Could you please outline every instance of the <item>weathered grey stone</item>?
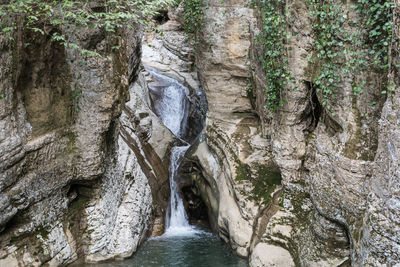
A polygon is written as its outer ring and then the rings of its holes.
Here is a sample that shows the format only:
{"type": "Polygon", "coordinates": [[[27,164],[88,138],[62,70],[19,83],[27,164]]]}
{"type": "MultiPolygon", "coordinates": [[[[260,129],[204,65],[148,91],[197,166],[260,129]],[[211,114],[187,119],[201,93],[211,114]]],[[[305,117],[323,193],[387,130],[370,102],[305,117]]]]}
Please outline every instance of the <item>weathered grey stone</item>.
{"type": "MultiPolygon", "coordinates": [[[[189,152],[182,166],[197,186],[208,208],[211,224],[239,256],[249,256],[251,266],[397,266],[400,262],[400,199],[399,194],[400,108],[398,88],[399,42],[392,47],[392,64],[389,79],[396,87],[390,98],[381,97],[380,90],[386,75],[371,69],[358,77],[367,81],[366,92],[358,97],[352,94],[351,81],[345,80],[332,101],[335,117],[328,110],[322,110],[317,125],[312,109],[313,78],[319,67],[308,62],[313,41],[313,25],[306,2],[300,0],[286,1],[291,18],[288,29],[291,35],[288,52],[288,66],[296,84],[296,90],[284,90],[280,95],[285,100],[283,106],[273,115],[265,111],[265,70],[258,60],[265,53],[254,38],[261,29],[262,14],[246,5],[247,1],[235,0],[225,1],[207,0],[206,18],[200,35],[200,43],[196,51],[182,31],[182,4],[174,10],[169,10],[169,22],[157,26],[164,34],[149,33],[144,36],[143,63],[176,78],[191,89],[196,109],[191,110],[192,118],[202,118],[206,109],[202,103],[209,102],[206,127],[189,152]],[[268,177],[260,168],[279,173],[283,184],[266,188],[262,198],[254,198],[254,181],[268,177]],[[248,95],[248,81],[253,85],[253,96],[248,95]],[[206,101],[199,101],[203,96],[199,87],[204,87],[206,101]],[[373,100],[377,105],[368,105],[373,100]]],[[[75,51],[61,47],[39,36],[26,48],[22,39],[16,43],[17,58],[11,59],[10,43],[0,37],[0,86],[7,97],[0,102],[0,266],[39,266],[46,261],[51,266],[65,265],[80,257],[92,262],[131,256],[149,231],[153,236],[162,233],[168,193],[168,156],[171,145],[178,142],[153,112],[147,84],[152,78],[140,70],[140,33],[126,31],[120,51],[114,54],[107,52],[101,29],[70,37],[85,46],[97,39],[96,50],[105,57],[84,59],[75,51]],[[70,101],[74,87],[82,91],[82,96],[74,102],[70,101]],[[130,83],[130,100],[124,107],[130,83]]],[[[346,3],[342,8],[351,18],[357,16],[346,3]]],[[[192,132],[193,140],[204,125],[200,124],[192,132]]],[[[395,16],[398,21],[400,1],[396,0],[395,16]]],[[[398,24],[396,20],[394,36],[399,36],[398,24]]]]}
{"type": "Polygon", "coordinates": [[[250,267],[274,267],[285,266],[290,267],[295,266],[293,261],[289,252],[281,247],[278,246],[268,245],[261,243],[255,247],[251,256],[250,261],[250,267]]]}
{"type": "Polygon", "coordinates": [[[192,156],[197,160],[202,168],[202,174],[205,179],[214,179],[216,187],[204,191],[213,204],[217,198],[218,205],[214,204],[210,205],[217,215],[215,219],[220,236],[240,255],[246,257],[252,236],[254,219],[261,207],[252,201],[248,201],[245,193],[251,191],[252,187],[247,181],[239,182],[238,166],[245,163],[252,167],[256,165],[274,165],[269,154],[269,144],[263,136],[258,118],[251,112],[252,108],[247,95],[247,82],[249,71],[249,61],[248,54],[250,46],[250,29],[255,21],[253,10],[245,6],[244,1],[227,2],[207,1],[208,5],[205,15],[205,24],[202,30],[201,43],[198,48],[199,52],[196,57],[196,65],[198,69],[200,79],[205,91],[208,104],[208,110],[205,133],[205,142],[199,145],[197,151],[192,152],[192,156]]]}
{"type": "Polygon", "coordinates": [[[4,39],[0,39],[2,64],[0,80],[6,98],[0,101],[0,202],[1,208],[0,219],[1,265],[14,266],[15,261],[25,266],[38,266],[45,262],[52,266],[65,265],[83,256],[87,261],[96,261],[118,257],[123,258],[132,255],[144,238],[151,225],[153,216],[162,216],[168,196],[168,188],[160,190],[167,183],[167,156],[172,136],[151,111],[148,99],[147,85],[143,76],[135,86],[141,89],[140,94],[131,92],[130,102],[123,108],[127,99],[129,82],[137,78],[140,61],[141,34],[139,30],[132,31],[125,29],[122,34],[121,49],[117,52],[107,51],[104,45],[104,33],[100,30],[70,35],[71,39],[85,47],[97,38],[96,51],[104,55],[100,58],[93,57],[85,58],[74,49],[66,49],[40,35],[36,36],[28,48],[23,45],[30,40],[18,40],[16,49],[18,57],[10,61],[9,43],[4,39]],[[151,114],[152,122],[138,114],[151,114]],[[140,134],[148,135],[147,139],[140,138],[140,134]],[[18,82],[12,83],[11,76],[18,82]],[[161,139],[164,145],[158,144],[161,139]]]}
{"type": "MultiPolygon", "coordinates": [[[[285,104],[273,116],[264,110],[266,81],[263,68],[257,58],[265,56],[259,44],[247,42],[261,30],[262,15],[245,7],[243,1],[227,1],[223,3],[209,0],[196,63],[209,105],[205,137],[208,148],[204,149],[205,144],[199,144],[190,156],[199,162],[201,178],[209,182],[211,177],[215,178],[209,187],[203,187],[213,214],[217,214],[219,233],[241,255],[251,254],[258,245],[279,245],[287,249],[296,264],[304,266],[334,266],[342,264],[364,264],[374,266],[388,262],[397,263],[398,257],[396,236],[392,230],[397,229],[396,174],[388,174],[387,171],[396,172],[397,152],[397,139],[396,121],[384,118],[386,112],[390,118],[397,118],[397,109],[393,103],[386,103],[381,116],[384,99],[373,97],[380,94],[380,79],[386,78],[373,70],[361,74],[368,82],[365,94],[355,97],[352,92],[350,81],[345,80],[332,104],[336,115],[332,116],[329,111],[323,110],[318,125],[313,117],[310,98],[313,88],[313,76],[319,67],[310,65],[308,59],[313,41],[313,26],[309,14],[309,8],[304,1],[289,1],[286,6],[292,18],[288,23],[291,35],[288,65],[296,85],[296,90],[284,90],[281,94],[285,104]],[[283,193],[280,201],[275,201],[279,191],[275,193],[271,206],[252,202],[242,196],[241,192],[251,193],[251,184],[237,181],[239,163],[248,164],[254,170],[258,164],[276,167],[282,175],[283,193]],[[252,107],[247,97],[245,80],[252,71],[253,94],[252,107]],[[253,108],[257,112],[258,118],[249,119],[253,108]],[[377,105],[367,105],[374,100],[377,105]],[[371,247],[378,244],[378,250],[371,247]],[[252,57],[248,57],[250,48],[252,57]],[[377,121],[382,118],[379,127],[377,121]]],[[[349,10],[349,18],[356,18],[356,14],[349,10]]],[[[348,5],[343,5],[344,10],[348,9],[348,5]]]]}

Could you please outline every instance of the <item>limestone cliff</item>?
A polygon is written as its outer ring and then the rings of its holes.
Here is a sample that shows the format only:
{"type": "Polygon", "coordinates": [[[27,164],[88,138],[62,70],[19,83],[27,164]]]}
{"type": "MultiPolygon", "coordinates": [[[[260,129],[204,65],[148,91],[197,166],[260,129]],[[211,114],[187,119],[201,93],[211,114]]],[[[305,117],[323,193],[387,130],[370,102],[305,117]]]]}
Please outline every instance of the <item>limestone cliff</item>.
{"type": "Polygon", "coordinates": [[[139,25],[132,25],[135,30],[121,29],[120,50],[112,51],[107,45],[107,36],[104,30],[70,32],[66,29],[58,29],[84,48],[99,53],[101,57],[85,57],[77,50],[66,48],[51,40],[49,36],[25,32],[15,32],[15,46],[2,36],[0,42],[0,59],[2,66],[0,74],[0,86],[6,98],[0,100],[0,252],[0,266],[39,266],[46,263],[50,266],[66,265],[79,258],[94,262],[114,258],[128,257],[134,252],[150,230],[161,228],[168,198],[168,148],[174,140],[169,130],[164,127],[151,109],[146,78],[140,71],[141,57],[141,30],[139,25]]]}
{"type": "MultiPolygon", "coordinates": [[[[158,85],[148,74],[145,68],[155,68],[189,87],[191,106],[186,138],[195,144],[188,151],[180,171],[186,179],[182,187],[189,187],[206,205],[210,224],[238,255],[249,258],[250,266],[395,266],[400,263],[399,153],[400,149],[399,38],[391,47],[391,67],[385,71],[369,68],[359,75],[366,81],[364,94],[354,95],[348,79],[338,86],[337,96],[332,102],[333,112],[321,106],[322,95],[315,90],[315,74],[322,64],[310,64],[315,38],[309,4],[301,0],[286,1],[284,8],[291,18],[286,26],[289,35],[285,57],[296,88],[281,91],[282,105],[272,114],[265,109],[267,80],[262,60],[265,55],[264,46],[255,40],[263,28],[264,12],[243,0],[205,0],[204,22],[196,33],[196,40],[188,39],[184,31],[184,3],[164,11],[156,31],[143,34],[139,26],[133,25],[135,30],[122,29],[120,49],[114,52],[107,48],[107,35],[102,31],[71,33],[64,29],[71,39],[88,49],[100,53],[103,57],[83,57],[78,51],[61,46],[42,35],[15,31],[17,41],[14,47],[5,39],[0,39],[0,88],[6,97],[0,101],[0,266],[66,265],[78,259],[94,262],[131,256],[148,234],[158,235],[163,232],[166,205],[169,195],[168,168],[170,148],[181,142],[162,123],[154,111],[158,85]],[[395,87],[388,98],[380,93],[387,81],[395,87]],[[202,119],[207,111],[205,126],[202,119]]],[[[394,36],[399,37],[399,16],[400,1],[396,0],[394,12],[394,36]]],[[[350,18],[355,16],[348,3],[340,1],[340,7],[350,18]]],[[[346,29],[353,32],[357,26],[347,22],[346,29]]]]}
{"type": "MultiPolygon", "coordinates": [[[[271,114],[264,108],[266,79],[261,61],[264,56],[263,48],[255,40],[262,27],[263,13],[257,7],[253,9],[248,6],[246,1],[215,1],[209,0],[206,7],[204,25],[198,34],[201,42],[195,59],[201,83],[205,90],[209,107],[204,137],[190,156],[197,162],[198,174],[192,176],[203,193],[203,198],[213,212],[219,233],[239,255],[250,256],[250,266],[343,266],[347,264],[374,266],[400,263],[398,240],[394,233],[399,230],[396,186],[399,182],[396,175],[396,132],[396,92],[387,99],[381,92],[389,73],[372,68],[360,74],[367,82],[364,94],[355,96],[348,81],[342,84],[333,103],[335,113],[323,109],[314,90],[314,74],[320,66],[310,64],[314,39],[313,20],[310,16],[310,8],[305,1],[286,1],[286,12],[291,15],[287,27],[291,37],[287,56],[289,70],[294,79],[296,89],[282,92],[283,106],[271,114]]],[[[355,15],[351,13],[350,4],[344,4],[341,8],[350,18],[355,15]]],[[[398,80],[397,68],[393,67],[391,79],[398,80]]],[[[393,51],[397,51],[399,43],[395,43],[393,51]]],[[[358,26],[349,24],[348,30],[358,26]]]]}

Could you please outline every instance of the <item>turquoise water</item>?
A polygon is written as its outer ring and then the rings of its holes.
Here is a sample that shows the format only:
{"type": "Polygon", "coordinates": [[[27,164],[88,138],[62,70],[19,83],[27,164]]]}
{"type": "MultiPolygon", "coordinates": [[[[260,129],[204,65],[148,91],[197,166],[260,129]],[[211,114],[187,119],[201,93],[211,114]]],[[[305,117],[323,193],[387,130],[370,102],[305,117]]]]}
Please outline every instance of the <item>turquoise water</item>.
{"type": "Polygon", "coordinates": [[[219,237],[207,232],[198,230],[191,233],[186,233],[180,236],[174,234],[170,236],[168,234],[160,237],[151,238],[144,243],[132,258],[122,261],[118,261],[110,263],[83,265],[80,266],[97,267],[186,267],[248,267],[247,261],[232,254],[231,250],[221,241],[219,237]]]}

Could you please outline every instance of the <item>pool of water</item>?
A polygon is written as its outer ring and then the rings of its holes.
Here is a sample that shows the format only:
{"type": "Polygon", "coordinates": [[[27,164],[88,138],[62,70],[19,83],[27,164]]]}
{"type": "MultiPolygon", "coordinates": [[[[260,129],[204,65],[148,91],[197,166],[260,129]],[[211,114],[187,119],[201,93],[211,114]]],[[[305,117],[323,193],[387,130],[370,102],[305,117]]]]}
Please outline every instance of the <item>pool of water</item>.
{"type": "Polygon", "coordinates": [[[248,267],[247,261],[234,255],[228,247],[222,242],[218,236],[202,230],[185,231],[169,229],[169,231],[160,237],[151,238],[144,243],[132,258],[121,261],[117,261],[109,263],[95,264],[89,264],[79,265],[82,267],[135,267],[248,267]]]}

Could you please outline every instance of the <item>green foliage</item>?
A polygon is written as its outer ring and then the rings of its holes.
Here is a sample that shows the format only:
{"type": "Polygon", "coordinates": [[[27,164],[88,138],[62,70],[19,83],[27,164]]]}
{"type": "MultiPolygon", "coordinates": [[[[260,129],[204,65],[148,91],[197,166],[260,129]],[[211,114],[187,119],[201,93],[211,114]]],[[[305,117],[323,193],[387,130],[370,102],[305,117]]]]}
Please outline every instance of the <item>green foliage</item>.
{"type": "MultiPolygon", "coordinates": [[[[334,115],[332,101],[336,96],[339,89],[347,82],[351,84],[354,96],[363,93],[366,81],[360,79],[362,72],[367,70],[386,71],[389,66],[389,47],[392,42],[393,14],[394,0],[356,0],[352,10],[356,14],[358,14],[359,20],[354,22],[349,19],[349,13],[345,11],[343,0],[307,0],[312,21],[314,37],[313,50],[309,58],[310,63],[313,64],[313,83],[323,106],[334,115]],[[349,32],[345,29],[359,29],[349,32]]],[[[283,103],[281,93],[292,81],[287,62],[287,45],[289,35],[287,31],[288,16],[284,0],[252,0],[250,4],[261,12],[261,32],[257,37],[256,42],[264,48],[264,56],[259,59],[266,71],[266,109],[271,112],[276,111],[283,103]]],[[[383,90],[384,95],[388,90],[383,90]]]]}
{"type": "Polygon", "coordinates": [[[256,40],[258,44],[263,47],[264,57],[259,59],[264,67],[266,79],[266,92],[265,90],[266,99],[265,108],[271,112],[275,112],[278,108],[282,106],[283,102],[281,98],[281,93],[283,90],[292,80],[288,67],[287,56],[287,42],[288,36],[286,32],[287,20],[285,6],[286,0],[253,0],[251,4],[254,7],[258,8],[262,15],[262,29],[256,40]]]}
{"type": "MultiPolygon", "coordinates": [[[[239,182],[250,182],[252,186],[250,193],[246,196],[250,200],[261,202],[264,204],[268,204],[271,200],[271,195],[275,190],[277,186],[281,184],[281,175],[279,171],[275,171],[268,166],[260,165],[256,165],[253,171],[248,164],[238,163],[236,170],[236,180],[239,182]]],[[[241,193],[245,195],[245,192],[241,192],[241,193]]]]}
{"type": "Polygon", "coordinates": [[[200,30],[204,24],[205,20],[205,16],[206,2],[203,0],[184,0],[184,28],[185,32],[189,37],[191,39],[195,39],[197,42],[197,36],[198,30],[200,30]]]}
{"type": "Polygon", "coordinates": [[[327,0],[323,1],[315,0],[309,0],[308,4],[311,10],[310,14],[313,19],[313,30],[315,38],[313,45],[313,57],[309,58],[310,63],[314,63],[319,66],[317,74],[315,72],[314,82],[317,91],[322,98],[320,103],[334,115],[333,109],[331,104],[339,89],[347,81],[351,83],[353,94],[358,95],[363,93],[366,81],[358,79],[361,72],[366,70],[376,69],[376,71],[384,71],[388,69],[388,48],[392,40],[393,1],[383,0],[358,0],[352,9],[359,17],[358,21],[347,20],[348,14],[344,13],[342,1],[336,0],[327,0]],[[355,32],[350,32],[346,31],[346,27],[351,27],[359,29],[355,32]]]}
{"type": "Polygon", "coordinates": [[[313,28],[315,39],[313,46],[314,58],[309,58],[310,63],[317,63],[319,66],[317,75],[314,79],[314,83],[316,87],[316,91],[322,96],[321,103],[327,110],[332,110],[331,102],[339,88],[343,85],[343,79],[347,70],[342,63],[346,61],[345,46],[345,42],[348,41],[348,35],[344,27],[346,19],[343,13],[343,8],[340,1],[332,0],[321,1],[317,0],[309,0],[308,3],[311,9],[311,17],[314,19],[313,24],[313,28]]]}
{"type": "Polygon", "coordinates": [[[360,15],[359,25],[363,25],[364,29],[366,30],[364,36],[364,41],[369,47],[367,57],[372,57],[372,64],[377,67],[381,68],[383,70],[387,70],[389,62],[388,53],[388,48],[393,41],[392,39],[393,23],[393,12],[395,5],[393,0],[357,0],[356,4],[353,6],[360,15]]]}
{"type": "MultiPolygon", "coordinates": [[[[48,1],[26,0],[11,0],[4,4],[0,4],[0,32],[6,39],[14,40],[13,33],[19,27],[39,33],[43,35],[50,35],[52,40],[60,43],[67,47],[78,49],[86,56],[94,56],[99,55],[95,52],[86,50],[82,48],[67,37],[65,34],[61,33],[61,29],[65,29],[72,31],[82,29],[87,29],[102,28],[111,36],[118,36],[118,30],[133,23],[147,24],[148,20],[156,14],[158,10],[166,5],[174,2],[174,0],[107,0],[103,1],[104,5],[100,7],[91,7],[91,1],[57,0],[48,1]]],[[[118,47],[113,45],[114,48],[118,47]]]]}
{"type": "Polygon", "coordinates": [[[178,7],[182,1],[183,0],[174,0],[171,5],[171,7],[178,7]]]}

